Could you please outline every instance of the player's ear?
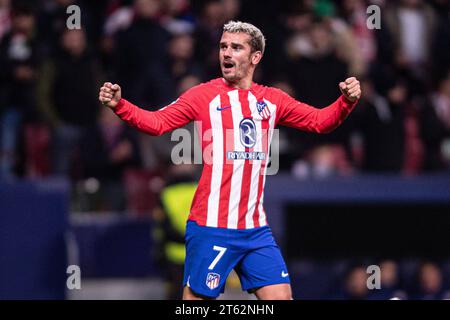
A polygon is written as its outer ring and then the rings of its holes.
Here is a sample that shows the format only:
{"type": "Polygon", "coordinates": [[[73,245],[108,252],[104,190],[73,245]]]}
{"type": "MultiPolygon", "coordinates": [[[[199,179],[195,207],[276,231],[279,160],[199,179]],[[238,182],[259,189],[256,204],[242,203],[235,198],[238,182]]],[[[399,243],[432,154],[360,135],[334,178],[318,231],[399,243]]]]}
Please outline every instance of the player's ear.
{"type": "Polygon", "coordinates": [[[262,53],[261,51],[257,51],[251,54],[251,60],[252,64],[257,65],[260,61],[262,57],[262,53]]]}

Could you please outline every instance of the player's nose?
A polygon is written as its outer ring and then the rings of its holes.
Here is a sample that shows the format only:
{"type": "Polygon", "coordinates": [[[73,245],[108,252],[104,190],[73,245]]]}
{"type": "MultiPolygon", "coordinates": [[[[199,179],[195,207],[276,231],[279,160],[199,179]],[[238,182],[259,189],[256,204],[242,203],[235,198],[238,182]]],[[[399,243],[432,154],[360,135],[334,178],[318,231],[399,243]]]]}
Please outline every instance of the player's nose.
{"type": "Polygon", "coordinates": [[[228,48],[222,51],[223,53],[224,58],[231,58],[231,50],[232,49],[228,48]]]}

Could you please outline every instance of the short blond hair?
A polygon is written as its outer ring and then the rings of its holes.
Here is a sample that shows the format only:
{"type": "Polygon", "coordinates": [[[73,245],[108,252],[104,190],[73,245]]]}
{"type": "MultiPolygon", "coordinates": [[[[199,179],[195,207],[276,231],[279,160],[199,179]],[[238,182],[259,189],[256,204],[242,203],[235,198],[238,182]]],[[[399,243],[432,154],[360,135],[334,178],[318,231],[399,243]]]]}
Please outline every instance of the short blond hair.
{"type": "Polygon", "coordinates": [[[249,43],[253,52],[260,51],[263,55],[265,48],[265,42],[266,40],[260,29],[253,25],[249,23],[238,21],[230,21],[223,26],[223,32],[236,33],[242,32],[248,34],[251,38],[249,43]]]}

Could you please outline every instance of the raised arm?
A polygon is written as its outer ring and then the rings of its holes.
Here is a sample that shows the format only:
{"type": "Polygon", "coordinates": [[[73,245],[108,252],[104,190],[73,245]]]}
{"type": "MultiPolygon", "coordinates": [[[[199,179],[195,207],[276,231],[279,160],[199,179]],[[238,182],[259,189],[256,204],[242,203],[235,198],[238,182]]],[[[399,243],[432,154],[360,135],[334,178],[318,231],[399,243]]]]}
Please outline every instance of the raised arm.
{"type": "Polygon", "coordinates": [[[107,82],[100,88],[99,99],[102,104],[112,109],[119,117],[130,125],[142,131],[151,135],[158,136],[175,129],[183,126],[196,118],[196,112],[187,98],[188,94],[185,94],[173,103],[157,111],[148,111],[138,107],[121,97],[121,89],[119,85],[107,82]]]}
{"type": "Polygon", "coordinates": [[[310,132],[321,133],[327,133],[332,131],[338,127],[345,119],[353,109],[361,95],[359,82],[356,78],[352,77],[339,84],[342,95],[334,102],[323,109],[319,109],[298,101],[283,92],[280,104],[280,110],[278,124],[287,126],[310,132]]]}

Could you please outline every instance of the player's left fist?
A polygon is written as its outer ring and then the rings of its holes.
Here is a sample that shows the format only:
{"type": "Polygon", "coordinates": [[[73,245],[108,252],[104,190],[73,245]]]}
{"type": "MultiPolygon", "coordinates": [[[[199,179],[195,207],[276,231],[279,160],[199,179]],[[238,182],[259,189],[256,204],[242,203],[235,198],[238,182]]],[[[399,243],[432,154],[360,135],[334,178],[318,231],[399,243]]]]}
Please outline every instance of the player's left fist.
{"type": "Polygon", "coordinates": [[[339,87],[341,91],[344,96],[348,101],[353,102],[357,101],[361,96],[360,82],[354,77],[349,77],[351,78],[347,78],[344,82],[339,82],[339,87]]]}

